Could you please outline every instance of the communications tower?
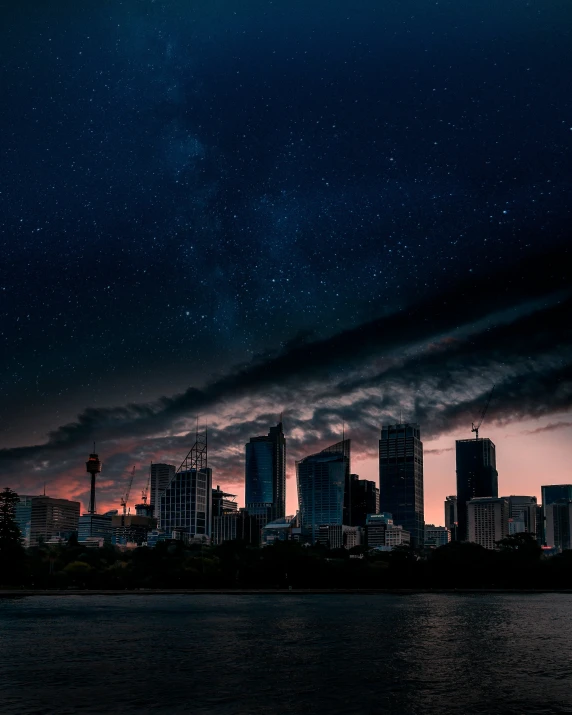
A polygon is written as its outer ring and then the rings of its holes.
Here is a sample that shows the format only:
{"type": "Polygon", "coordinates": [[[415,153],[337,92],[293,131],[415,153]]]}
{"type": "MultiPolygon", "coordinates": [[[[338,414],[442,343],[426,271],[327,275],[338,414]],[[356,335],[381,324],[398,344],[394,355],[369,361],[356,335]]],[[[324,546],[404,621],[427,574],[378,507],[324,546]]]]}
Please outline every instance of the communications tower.
{"type": "Polygon", "coordinates": [[[88,511],[88,514],[96,514],[96,505],[95,488],[96,474],[101,473],[102,465],[98,456],[95,452],[95,442],[94,444],[94,452],[89,455],[89,459],[86,463],[86,470],[91,476],[91,482],[90,499],[88,511]]]}

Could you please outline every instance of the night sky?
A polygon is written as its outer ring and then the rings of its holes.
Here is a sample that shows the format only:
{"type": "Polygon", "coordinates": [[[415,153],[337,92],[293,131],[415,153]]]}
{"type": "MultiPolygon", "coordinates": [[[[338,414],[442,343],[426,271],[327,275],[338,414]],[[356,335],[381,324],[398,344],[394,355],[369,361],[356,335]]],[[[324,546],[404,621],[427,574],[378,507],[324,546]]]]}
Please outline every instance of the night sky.
{"type": "MultiPolygon", "coordinates": [[[[489,1],[347,0],[158,0],[2,2],[1,55],[0,292],[0,486],[36,493],[87,500],[88,484],[84,463],[95,439],[103,465],[98,503],[117,508],[128,466],[137,464],[139,492],[150,460],[180,462],[190,447],[196,416],[208,424],[213,481],[242,495],[244,442],[284,416],[290,478],[295,460],[340,439],[343,422],[353,442],[353,472],[376,479],[375,455],[382,422],[420,421],[425,446],[426,520],[442,523],[442,498],[455,491],[453,439],[469,437],[493,383],[497,387],[482,434],[497,442],[500,492],[538,494],[540,484],[571,481],[572,357],[570,241],[572,221],[572,7],[569,0],[489,1]]],[[[294,479],[288,479],[288,511],[296,506],[294,479]]]]}

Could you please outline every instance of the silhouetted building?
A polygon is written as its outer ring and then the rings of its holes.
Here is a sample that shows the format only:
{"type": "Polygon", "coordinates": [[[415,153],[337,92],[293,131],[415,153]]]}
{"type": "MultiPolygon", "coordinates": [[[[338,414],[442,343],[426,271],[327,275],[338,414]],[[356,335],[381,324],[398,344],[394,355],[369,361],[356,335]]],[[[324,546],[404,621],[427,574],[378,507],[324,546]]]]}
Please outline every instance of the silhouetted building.
{"type": "Polygon", "coordinates": [[[19,501],[15,506],[15,520],[20,530],[22,543],[26,547],[30,546],[31,530],[31,525],[32,503],[33,496],[17,494],[19,501]]]}
{"type": "Polygon", "coordinates": [[[457,500],[457,495],[452,495],[447,497],[446,498],[444,503],[445,515],[445,526],[450,532],[452,541],[458,540],[458,523],[457,500]]]}
{"type": "Polygon", "coordinates": [[[286,463],[286,444],[282,422],[275,427],[270,428],[269,434],[265,436],[253,437],[245,446],[245,500],[246,508],[251,516],[256,516],[260,529],[267,523],[285,515],[286,463]]]}
{"type": "Polygon", "coordinates": [[[78,532],[78,523],[80,511],[80,502],[43,496],[38,496],[31,499],[30,545],[35,545],[40,540],[46,542],[55,537],[66,539],[73,533],[78,532]]]}
{"type": "Polygon", "coordinates": [[[160,525],[160,496],[169,485],[174,477],[176,472],[175,465],[160,463],[150,465],[150,504],[153,508],[153,515],[157,520],[160,525]]]}
{"type": "Polygon", "coordinates": [[[380,513],[378,514],[370,514],[366,516],[365,537],[365,541],[368,548],[378,548],[385,547],[385,535],[387,528],[393,524],[392,516],[388,513],[380,513]]]}
{"type": "Polygon", "coordinates": [[[344,525],[331,525],[323,524],[318,527],[316,537],[316,543],[330,549],[336,549],[343,548],[350,549],[361,544],[361,528],[356,526],[344,525]]]}
{"type": "Polygon", "coordinates": [[[186,534],[191,538],[210,538],[211,533],[212,471],[209,467],[201,469],[183,469],[177,472],[167,488],[160,494],[159,513],[160,529],[174,538],[173,533],[178,532],[186,534]]]}
{"type": "Polygon", "coordinates": [[[228,513],[233,513],[238,511],[238,505],[235,501],[236,495],[223,492],[217,484],[217,488],[212,490],[212,510],[213,518],[228,513]]]}
{"type": "Polygon", "coordinates": [[[496,549],[496,543],[509,535],[509,507],[508,500],[504,498],[482,497],[470,500],[467,505],[469,541],[476,543],[488,549],[496,549]]]}
{"type": "Polygon", "coordinates": [[[495,446],[490,439],[486,438],[475,439],[457,440],[456,445],[457,510],[458,524],[458,540],[465,541],[469,538],[467,505],[470,500],[483,497],[498,498],[498,473],[496,469],[496,453],[495,446]]]}
{"type": "Polygon", "coordinates": [[[564,537],[566,530],[565,524],[566,514],[566,509],[556,510],[547,508],[552,505],[566,505],[572,502],[572,484],[560,484],[558,485],[545,485],[541,487],[542,505],[542,516],[543,524],[542,528],[543,536],[543,543],[548,546],[556,546],[562,548],[553,543],[555,539],[561,544],[565,542],[565,538],[561,538],[560,534],[564,537]],[[550,530],[548,523],[550,518],[550,530]]]}
{"type": "Polygon", "coordinates": [[[546,546],[555,548],[559,552],[566,550],[572,549],[572,502],[562,502],[558,503],[547,504],[544,508],[545,516],[545,542],[546,546]]]}
{"type": "Polygon", "coordinates": [[[131,544],[140,546],[147,542],[148,534],[156,527],[156,519],[147,516],[126,514],[127,515],[115,515],[111,517],[111,524],[112,536],[111,540],[113,544],[125,546],[131,544]]]}
{"type": "Polygon", "coordinates": [[[79,516],[78,533],[78,541],[81,543],[85,542],[98,547],[104,543],[111,543],[112,539],[112,519],[113,515],[108,513],[104,514],[93,514],[90,513],[79,516]]]}
{"type": "Polygon", "coordinates": [[[503,498],[507,499],[509,506],[509,533],[520,533],[525,532],[540,537],[538,542],[542,542],[542,519],[541,510],[538,504],[535,496],[524,496],[513,495],[503,498]]]}
{"type": "Polygon", "coordinates": [[[228,512],[213,518],[213,527],[212,540],[213,544],[218,545],[224,542],[237,540],[242,541],[251,546],[260,546],[260,530],[258,522],[255,516],[250,515],[246,509],[239,509],[238,511],[232,512],[228,512]]]}
{"type": "MultiPolygon", "coordinates": [[[[135,512],[137,516],[144,516],[149,518],[153,518],[153,512],[154,510],[151,504],[144,503],[140,503],[135,505],[135,512]]],[[[156,525],[156,518],[155,520],[154,520],[156,525]]]]}
{"type": "Polygon", "coordinates": [[[436,526],[432,524],[425,524],[425,545],[428,546],[438,547],[443,546],[449,543],[451,539],[451,535],[450,530],[446,527],[440,526],[436,526]]]}
{"type": "Polygon", "coordinates": [[[313,544],[317,543],[318,530],[322,526],[339,526],[343,525],[344,511],[345,485],[349,482],[350,440],[344,440],[316,454],[308,456],[296,463],[297,480],[300,511],[301,525],[304,536],[313,544]]]}
{"type": "Polygon", "coordinates": [[[268,523],[262,530],[261,546],[266,546],[279,541],[299,541],[301,538],[301,530],[297,516],[287,516],[268,523]]]}
{"type": "Polygon", "coordinates": [[[400,525],[409,533],[413,545],[422,546],[424,542],[424,499],[423,476],[423,445],[420,439],[420,428],[418,424],[396,424],[382,427],[379,445],[380,494],[379,511],[391,513],[394,524],[400,525]]]}
{"type": "Polygon", "coordinates": [[[357,474],[351,474],[349,479],[350,489],[350,525],[364,527],[366,523],[367,515],[378,513],[379,509],[379,490],[374,481],[364,480],[360,480],[357,474]]]}

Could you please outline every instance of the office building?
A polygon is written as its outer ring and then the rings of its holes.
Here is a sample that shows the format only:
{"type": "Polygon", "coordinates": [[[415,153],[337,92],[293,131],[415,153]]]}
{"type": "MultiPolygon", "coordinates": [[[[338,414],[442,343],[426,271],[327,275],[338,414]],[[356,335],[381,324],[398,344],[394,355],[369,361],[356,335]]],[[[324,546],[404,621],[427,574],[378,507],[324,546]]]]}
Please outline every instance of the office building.
{"type": "Polygon", "coordinates": [[[566,530],[565,522],[566,516],[566,509],[555,510],[547,508],[554,504],[565,505],[572,502],[572,484],[560,484],[556,485],[545,485],[541,487],[542,507],[542,543],[547,546],[556,546],[555,539],[560,544],[565,543],[565,538],[560,538],[560,534],[564,537],[566,530]],[[550,519],[550,531],[548,525],[550,519]]]}
{"type": "Polygon", "coordinates": [[[353,526],[365,527],[367,515],[374,514],[379,512],[379,490],[374,481],[364,480],[360,480],[358,475],[354,474],[350,474],[349,481],[350,505],[350,517],[349,524],[353,526]]]}
{"type": "Polygon", "coordinates": [[[317,543],[318,530],[320,526],[339,526],[343,525],[346,480],[349,482],[350,440],[343,440],[316,454],[308,456],[296,463],[296,470],[302,532],[307,539],[313,544],[317,543]]]}
{"type": "Polygon", "coordinates": [[[512,495],[504,498],[507,499],[509,506],[509,533],[513,534],[525,532],[537,536],[542,530],[542,523],[541,510],[538,504],[535,496],[524,496],[512,495]]]}
{"type": "Polygon", "coordinates": [[[509,535],[509,507],[508,500],[504,498],[481,497],[470,500],[467,505],[468,527],[468,540],[489,549],[496,549],[497,542],[509,535]]]}
{"type": "Polygon", "coordinates": [[[183,469],[177,472],[167,488],[160,494],[159,513],[160,528],[167,534],[173,535],[175,531],[187,534],[193,538],[202,538],[209,539],[211,535],[212,475],[212,471],[209,467],[201,469],[183,469]]]}
{"type": "Polygon", "coordinates": [[[476,498],[486,497],[493,498],[498,498],[498,474],[496,468],[496,453],[495,446],[490,439],[486,438],[457,440],[456,445],[457,512],[458,522],[458,541],[470,540],[468,532],[468,515],[467,508],[468,502],[476,498]]]}
{"type": "Polygon", "coordinates": [[[281,518],[269,523],[262,529],[261,546],[267,546],[279,541],[299,541],[301,537],[301,529],[299,526],[299,521],[297,516],[288,516],[281,518]]]}
{"type": "Polygon", "coordinates": [[[444,505],[445,513],[445,526],[450,532],[452,541],[458,540],[458,533],[457,535],[458,527],[457,502],[456,494],[446,497],[444,505]]]}
{"type": "Polygon", "coordinates": [[[160,522],[160,511],[159,507],[161,495],[171,482],[175,475],[176,469],[175,465],[160,463],[150,465],[150,499],[149,503],[153,507],[153,511],[152,515],[160,522]]]}
{"type": "Polygon", "coordinates": [[[365,534],[365,541],[368,548],[378,548],[385,547],[385,534],[388,527],[393,525],[392,515],[388,513],[380,513],[378,514],[369,514],[366,519],[365,534]]]}
{"type": "Polygon", "coordinates": [[[238,511],[238,505],[235,500],[237,495],[223,492],[217,484],[217,488],[212,490],[212,512],[213,518],[228,513],[233,513],[238,511]]]}
{"type": "Polygon", "coordinates": [[[111,541],[114,545],[123,546],[133,545],[140,546],[146,543],[149,532],[155,528],[157,521],[152,517],[141,515],[124,514],[111,516],[111,541]]]}
{"type": "Polygon", "coordinates": [[[412,544],[416,546],[422,546],[424,542],[424,505],[423,482],[423,445],[420,438],[420,428],[418,424],[396,424],[382,427],[379,444],[380,502],[380,511],[391,513],[394,524],[402,526],[410,535],[412,544]]]}
{"type": "Polygon", "coordinates": [[[553,503],[545,505],[544,509],[545,519],[545,544],[547,547],[554,548],[557,552],[572,549],[572,501],[568,502],[563,501],[559,503],[553,503]]]}
{"type": "Polygon", "coordinates": [[[269,522],[285,516],[286,464],[286,442],[281,421],[277,426],[270,428],[268,435],[251,438],[245,446],[245,500],[246,508],[251,516],[255,516],[261,529],[269,522]]]}
{"type": "Polygon", "coordinates": [[[240,509],[237,511],[229,511],[213,518],[212,542],[215,546],[227,541],[242,541],[251,546],[260,546],[261,532],[257,518],[249,514],[246,509],[240,509]]]}
{"type": "Polygon", "coordinates": [[[78,532],[78,523],[80,511],[80,502],[43,496],[38,496],[31,499],[30,545],[37,545],[40,541],[46,542],[55,537],[66,539],[73,533],[78,532]]]}
{"type": "Polygon", "coordinates": [[[398,546],[407,546],[411,545],[411,536],[409,532],[404,529],[402,525],[393,524],[389,524],[386,529],[385,536],[385,548],[391,550],[398,546]]]}
{"type": "Polygon", "coordinates": [[[78,541],[87,545],[98,546],[112,542],[112,521],[113,515],[108,513],[104,514],[94,514],[88,513],[79,516],[78,533],[78,541]]]}
{"type": "Polygon", "coordinates": [[[32,502],[33,496],[19,494],[18,497],[19,501],[15,506],[15,520],[20,531],[23,546],[28,547],[30,546],[31,531],[31,524],[32,502]]]}
{"type": "Polygon", "coordinates": [[[316,537],[316,543],[321,545],[329,549],[338,549],[343,548],[350,549],[361,544],[362,538],[362,531],[360,527],[345,525],[335,525],[323,524],[318,527],[316,537]]]}
{"type": "Polygon", "coordinates": [[[438,547],[443,546],[449,543],[451,539],[451,535],[450,530],[446,527],[440,526],[436,526],[432,524],[425,524],[425,546],[438,547]]]}

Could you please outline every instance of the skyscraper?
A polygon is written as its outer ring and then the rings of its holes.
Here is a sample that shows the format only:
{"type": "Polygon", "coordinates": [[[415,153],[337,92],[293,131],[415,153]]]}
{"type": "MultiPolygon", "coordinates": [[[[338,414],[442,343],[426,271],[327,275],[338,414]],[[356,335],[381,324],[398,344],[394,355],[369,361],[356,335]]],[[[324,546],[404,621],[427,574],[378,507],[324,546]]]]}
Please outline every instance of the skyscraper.
{"type": "Polygon", "coordinates": [[[445,527],[450,530],[452,542],[458,540],[458,521],[457,498],[456,494],[446,497],[444,505],[445,513],[445,527]]]}
{"type": "Polygon", "coordinates": [[[344,522],[344,508],[346,484],[349,480],[351,440],[343,440],[316,454],[308,456],[296,463],[297,480],[302,532],[313,544],[318,542],[319,526],[341,526],[344,522]]]}
{"type": "Polygon", "coordinates": [[[525,532],[538,536],[541,520],[539,515],[540,509],[535,496],[522,496],[512,495],[504,498],[507,499],[509,506],[509,517],[512,521],[512,525],[513,533],[518,533],[525,532]]]}
{"type": "Polygon", "coordinates": [[[495,446],[489,438],[480,438],[477,439],[456,440],[457,511],[458,521],[458,540],[463,541],[468,540],[468,526],[467,505],[470,500],[482,497],[498,498],[498,473],[496,469],[496,453],[495,446]]]}
{"type": "Polygon", "coordinates": [[[489,549],[494,549],[497,542],[509,535],[509,509],[508,500],[504,498],[482,497],[470,500],[467,504],[468,532],[468,540],[489,549]]]}
{"type": "Polygon", "coordinates": [[[358,475],[350,474],[350,514],[349,525],[356,526],[365,527],[367,515],[372,514],[377,514],[379,510],[379,490],[374,481],[364,480],[360,480],[358,475]]]}
{"type": "Polygon", "coordinates": [[[380,512],[387,512],[391,514],[395,525],[400,525],[410,534],[412,545],[423,546],[424,542],[423,455],[423,445],[420,438],[420,428],[418,424],[396,424],[382,427],[379,444],[380,496],[380,512]]]}
{"type": "Polygon", "coordinates": [[[261,529],[266,523],[285,516],[286,458],[286,444],[282,422],[275,427],[271,427],[268,436],[252,437],[245,447],[245,498],[246,508],[251,516],[255,516],[261,529]]]}
{"type": "Polygon", "coordinates": [[[78,531],[78,524],[80,513],[80,502],[43,496],[32,497],[31,504],[31,514],[30,545],[36,545],[40,539],[45,542],[54,537],[68,538],[71,534],[78,531]]]}
{"type": "Polygon", "coordinates": [[[572,548],[572,485],[568,484],[546,485],[541,486],[543,523],[543,543],[548,546],[556,547],[559,551],[572,548]]]}
{"type": "Polygon", "coordinates": [[[161,494],[167,487],[175,476],[176,470],[175,465],[159,463],[152,463],[150,467],[150,504],[153,508],[153,516],[159,521],[160,516],[159,511],[160,498],[161,494]]]}
{"type": "Polygon", "coordinates": [[[30,546],[31,526],[32,500],[34,496],[18,494],[19,501],[15,507],[15,519],[21,533],[22,544],[26,547],[30,546]]]}
{"type": "Polygon", "coordinates": [[[197,432],[195,443],[185,458],[168,486],[161,492],[159,502],[159,511],[160,529],[175,539],[175,532],[188,539],[197,538],[210,538],[212,525],[211,511],[212,507],[212,471],[207,465],[207,434],[197,432]]]}

